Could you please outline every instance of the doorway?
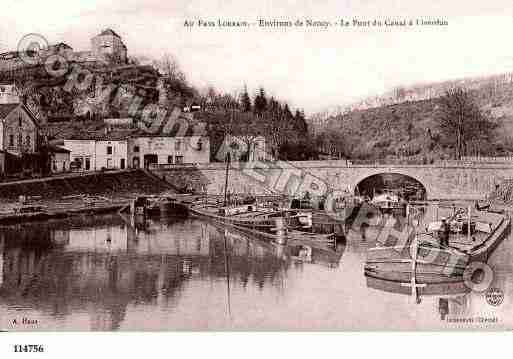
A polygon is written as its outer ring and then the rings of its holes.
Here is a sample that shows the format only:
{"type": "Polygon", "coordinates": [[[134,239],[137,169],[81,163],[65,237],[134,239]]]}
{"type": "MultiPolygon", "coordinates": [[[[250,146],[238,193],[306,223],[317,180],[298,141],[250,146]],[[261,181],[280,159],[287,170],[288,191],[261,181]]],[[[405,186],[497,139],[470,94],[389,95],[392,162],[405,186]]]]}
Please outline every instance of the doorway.
{"type": "Polygon", "coordinates": [[[155,164],[155,165],[158,164],[158,156],[155,154],[146,154],[148,155],[144,155],[144,164],[145,168],[148,168],[150,165],[155,164]]]}

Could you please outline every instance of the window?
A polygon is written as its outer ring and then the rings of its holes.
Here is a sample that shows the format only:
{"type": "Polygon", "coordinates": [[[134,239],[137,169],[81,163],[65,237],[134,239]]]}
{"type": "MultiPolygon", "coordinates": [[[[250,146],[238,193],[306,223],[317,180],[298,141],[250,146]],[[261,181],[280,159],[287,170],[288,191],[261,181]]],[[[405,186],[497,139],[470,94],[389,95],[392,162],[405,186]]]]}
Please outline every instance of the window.
{"type": "Polygon", "coordinates": [[[90,158],[86,158],[85,161],[85,170],[90,170],[90,158]]]}
{"type": "Polygon", "coordinates": [[[181,150],[181,146],[182,142],[180,140],[176,140],[175,145],[175,149],[176,151],[180,151],[181,150]]]}
{"type": "Polygon", "coordinates": [[[107,168],[110,168],[108,169],[112,168],[112,159],[107,159],[107,168]]]}
{"type": "Polygon", "coordinates": [[[107,146],[107,155],[112,155],[112,146],[107,146]]]}
{"type": "Polygon", "coordinates": [[[18,136],[18,147],[21,148],[22,146],[22,142],[23,138],[21,132],[18,136]]]}
{"type": "Polygon", "coordinates": [[[125,169],[125,160],[124,158],[120,160],[120,167],[121,169],[125,169]]]}
{"type": "Polygon", "coordinates": [[[22,127],[22,116],[20,115],[18,119],[19,125],[19,127],[22,127]]]}
{"type": "Polygon", "coordinates": [[[168,162],[167,160],[168,164],[173,164],[173,156],[168,156],[168,162]]]}
{"type": "Polygon", "coordinates": [[[133,151],[134,153],[138,153],[140,151],[139,146],[134,146],[133,151]]]}
{"type": "Polygon", "coordinates": [[[9,135],[9,146],[12,147],[14,146],[14,135],[10,134],[12,135],[9,135]]]}
{"type": "Polygon", "coordinates": [[[176,164],[183,164],[184,157],[182,156],[176,156],[175,158],[176,164]]]}
{"type": "Polygon", "coordinates": [[[31,139],[30,135],[27,135],[26,138],[26,146],[29,147],[31,146],[31,139]]]}

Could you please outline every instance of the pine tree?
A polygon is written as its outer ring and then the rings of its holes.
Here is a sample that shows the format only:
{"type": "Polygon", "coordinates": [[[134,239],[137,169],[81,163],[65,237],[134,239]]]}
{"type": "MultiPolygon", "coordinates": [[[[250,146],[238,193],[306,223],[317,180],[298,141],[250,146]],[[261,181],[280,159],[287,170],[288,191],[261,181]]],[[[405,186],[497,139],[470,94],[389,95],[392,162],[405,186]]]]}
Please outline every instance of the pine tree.
{"type": "Polygon", "coordinates": [[[283,107],[283,119],[287,121],[287,122],[291,122],[293,120],[294,116],[293,116],[287,103],[285,103],[283,107]]]}
{"type": "Polygon", "coordinates": [[[308,130],[304,112],[302,109],[301,112],[298,108],[295,113],[294,120],[294,126],[295,130],[302,134],[306,134],[308,130]]]}
{"type": "Polygon", "coordinates": [[[252,105],[250,97],[248,93],[246,85],[245,84],[243,94],[242,92],[240,100],[241,104],[241,108],[243,112],[250,112],[252,108],[252,105]]]}
{"type": "Polygon", "coordinates": [[[255,114],[261,115],[266,111],[267,107],[267,99],[265,94],[265,90],[261,87],[259,90],[259,92],[255,98],[254,103],[254,110],[255,114]]]}
{"type": "Polygon", "coordinates": [[[279,102],[274,99],[274,97],[271,97],[269,100],[267,107],[267,110],[270,114],[272,119],[276,119],[279,117],[280,109],[281,111],[279,102]]]}

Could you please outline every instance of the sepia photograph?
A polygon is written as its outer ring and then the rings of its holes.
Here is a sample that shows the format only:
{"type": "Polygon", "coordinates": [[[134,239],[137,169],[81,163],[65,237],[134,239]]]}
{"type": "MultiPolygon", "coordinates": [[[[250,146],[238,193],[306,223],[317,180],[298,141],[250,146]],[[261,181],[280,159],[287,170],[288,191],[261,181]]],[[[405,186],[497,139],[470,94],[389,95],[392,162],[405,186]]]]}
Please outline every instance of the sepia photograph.
{"type": "MultiPolygon", "coordinates": [[[[513,247],[511,229],[513,205],[513,48],[509,45],[513,29],[513,6],[504,0],[475,5],[462,1],[306,1],[158,0],[30,1],[3,0],[0,20],[0,331],[5,332],[210,332],[511,331],[513,327],[513,247]]],[[[22,340],[9,349],[13,353],[44,352],[46,347],[22,340]]]]}

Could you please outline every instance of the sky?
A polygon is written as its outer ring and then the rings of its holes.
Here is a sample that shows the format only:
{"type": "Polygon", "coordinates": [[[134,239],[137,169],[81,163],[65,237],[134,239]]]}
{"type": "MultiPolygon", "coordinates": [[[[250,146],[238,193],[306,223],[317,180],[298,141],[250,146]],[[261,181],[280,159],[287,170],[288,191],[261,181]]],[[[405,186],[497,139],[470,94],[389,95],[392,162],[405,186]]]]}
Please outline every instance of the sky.
{"type": "Polygon", "coordinates": [[[202,88],[211,85],[223,91],[235,94],[246,84],[252,94],[262,85],[269,94],[305,110],[308,114],[352,102],[367,96],[378,95],[397,86],[506,72],[513,70],[513,2],[500,0],[488,1],[473,5],[467,1],[368,0],[313,1],[309,0],[270,1],[220,0],[87,0],[78,1],[2,0],[0,28],[0,52],[16,49],[18,42],[27,33],[40,33],[51,43],[66,42],[76,50],[90,50],[89,39],[105,28],[111,28],[121,35],[128,48],[129,55],[142,55],[158,58],[167,53],[174,55],[191,83],[202,88]],[[284,20],[308,19],[335,22],[345,19],[351,22],[355,17],[361,20],[410,19],[442,19],[448,21],[449,26],[359,28],[334,26],[327,29],[299,27],[289,28],[214,28],[184,27],[185,20],[199,21],[240,20],[255,22],[259,19],[284,20]]]}

